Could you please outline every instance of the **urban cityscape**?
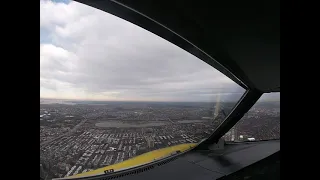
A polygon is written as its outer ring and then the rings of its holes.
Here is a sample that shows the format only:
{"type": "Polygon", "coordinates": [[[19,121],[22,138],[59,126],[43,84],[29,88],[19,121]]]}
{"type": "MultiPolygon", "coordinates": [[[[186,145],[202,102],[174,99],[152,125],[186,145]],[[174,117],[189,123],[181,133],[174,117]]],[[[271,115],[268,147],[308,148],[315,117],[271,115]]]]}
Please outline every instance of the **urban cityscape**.
{"type": "MultiPolygon", "coordinates": [[[[189,102],[185,103],[177,102],[99,102],[79,101],[75,102],[71,101],[51,102],[40,100],[40,176],[48,179],[71,176],[121,162],[141,154],[154,150],[170,146],[187,143],[198,143],[209,136],[216,129],[236,103],[201,103],[189,102]]],[[[280,138],[280,102],[259,102],[224,136],[225,141],[253,141],[280,138]]]]}

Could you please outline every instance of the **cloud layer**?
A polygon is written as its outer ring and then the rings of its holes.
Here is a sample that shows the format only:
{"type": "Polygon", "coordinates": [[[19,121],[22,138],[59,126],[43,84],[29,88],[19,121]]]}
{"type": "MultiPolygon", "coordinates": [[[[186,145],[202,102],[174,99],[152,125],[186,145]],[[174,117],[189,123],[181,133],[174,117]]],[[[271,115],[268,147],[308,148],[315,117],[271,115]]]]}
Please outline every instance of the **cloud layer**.
{"type": "Polygon", "coordinates": [[[131,100],[176,101],[213,101],[218,93],[223,98],[238,100],[244,91],[235,83],[217,70],[185,51],[161,38],[139,27],[124,20],[104,12],[76,2],[61,3],[48,1],[40,1],[40,96],[52,98],[84,99],[97,100],[131,100]]]}

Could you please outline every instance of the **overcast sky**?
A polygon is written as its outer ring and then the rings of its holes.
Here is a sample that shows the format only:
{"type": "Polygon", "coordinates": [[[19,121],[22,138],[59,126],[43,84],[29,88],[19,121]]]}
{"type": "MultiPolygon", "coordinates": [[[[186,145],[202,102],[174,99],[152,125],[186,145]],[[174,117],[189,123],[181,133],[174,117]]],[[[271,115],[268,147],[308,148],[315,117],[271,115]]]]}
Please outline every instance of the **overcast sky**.
{"type": "Polygon", "coordinates": [[[96,100],[130,100],[163,101],[213,101],[219,93],[222,99],[232,98],[238,100],[244,91],[235,83],[217,70],[185,51],[165,40],[139,27],[124,20],[104,12],[76,2],[62,1],[40,1],[40,97],[45,98],[79,99],[96,100]]]}

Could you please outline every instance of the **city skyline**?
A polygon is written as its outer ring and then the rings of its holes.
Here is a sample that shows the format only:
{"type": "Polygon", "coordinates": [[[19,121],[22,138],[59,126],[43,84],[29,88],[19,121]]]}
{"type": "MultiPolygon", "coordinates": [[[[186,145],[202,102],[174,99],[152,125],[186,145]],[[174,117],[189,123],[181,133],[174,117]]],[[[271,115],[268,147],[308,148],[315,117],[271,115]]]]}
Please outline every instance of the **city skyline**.
{"type": "MultiPolygon", "coordinates": [[[[214,102],[218,102],[212,99],[212,98],[206,101],[184,101],[186,100],[178,101],[153,101],[133,100],[96,100],[84,99],[80,99],[56,98],[50,98],[40,97],[40,100],[46,100],[65,101],[87,101],[106,102],[209,102],[207,103],[214,102]]],[[[280,102],[280,93],[278,92],[274,93],[266,93],[262,95],[259,101],[262,102],[280,102]]],[[[240,100],[238,99],[234,99],[232,100],[231,101],[229,100],[223,102],[234,102],[240,100]]],[[[220,99],[219,102],[221,101],[220,99]]]]}

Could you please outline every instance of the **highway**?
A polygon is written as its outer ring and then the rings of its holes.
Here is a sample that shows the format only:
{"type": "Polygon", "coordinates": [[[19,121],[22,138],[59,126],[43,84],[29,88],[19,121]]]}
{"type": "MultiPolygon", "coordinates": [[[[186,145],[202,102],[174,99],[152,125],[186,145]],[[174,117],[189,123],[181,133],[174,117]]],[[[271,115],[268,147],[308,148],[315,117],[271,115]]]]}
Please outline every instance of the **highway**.
{"type": "MultiPolygon", "coordinates": [[[[170,121],[173,125],[174,124],[176,123],[170,119],[170,118],[166,116],[166,120],[170,121]]],[[[152,109],[154,111],[158,111],[160,113],[162,112],[159,110],[153,109],[151,106],[150,109],[152,109]]]]}

